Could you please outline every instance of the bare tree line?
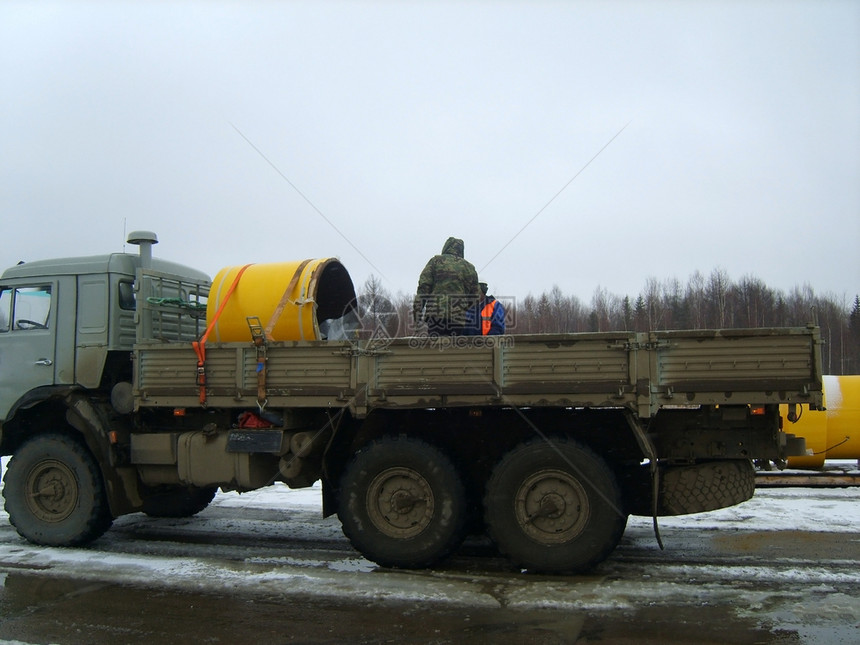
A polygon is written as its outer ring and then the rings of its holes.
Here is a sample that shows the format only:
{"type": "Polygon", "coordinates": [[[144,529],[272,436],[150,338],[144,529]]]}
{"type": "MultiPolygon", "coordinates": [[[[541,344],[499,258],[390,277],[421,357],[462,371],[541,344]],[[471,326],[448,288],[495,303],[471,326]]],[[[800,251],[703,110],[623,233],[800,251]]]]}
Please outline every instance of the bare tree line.
{"type": "MultiPolygon", "coordinates": [[[[753,276],[745,276],[736,281],[732,281],[725,270],[717,269],[706,276],[697,271],[684,284],[673,278],[660,282],[655,278],[648,278],[642,291],[634,297],[612,294],[602,287],[596,288],[590,302],[586,303],[576,296],[565,294],[558,285],[536,296],[530,293],[524,297],[496,296],[505,304],[508,320],[507,334],[602,331],[639,331],[689,329],[804,326],[811,323],[820,325],[823,342],[822,353],[824,372],[828,374],[860,374],[860,295],[855,295],[853,301],[842,300],[831,294],[816,294],[811,286],[795,287],[788,293],[768,287],[763,281],[753,276]]],[[[370,276],[359,291],[359,302],[365,321],[391,336],[406,336],[416,333],[411,319],[412,294],[399,293],[392,296],[375,276],[370,276]]]]}

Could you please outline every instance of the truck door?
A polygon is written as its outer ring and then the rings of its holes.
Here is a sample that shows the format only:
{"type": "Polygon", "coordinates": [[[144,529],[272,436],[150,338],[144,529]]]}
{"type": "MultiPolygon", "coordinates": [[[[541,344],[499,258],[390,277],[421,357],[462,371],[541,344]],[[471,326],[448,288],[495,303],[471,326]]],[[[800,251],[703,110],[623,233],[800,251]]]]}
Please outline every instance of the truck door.
{"type": "Polygon", "coordinates": [[[42,282],[24,286],[0,286],[0,420],[7,419],[10,409],[25,393],[38,386],[49,385],[55,383],[56,284],[42,282]]]}

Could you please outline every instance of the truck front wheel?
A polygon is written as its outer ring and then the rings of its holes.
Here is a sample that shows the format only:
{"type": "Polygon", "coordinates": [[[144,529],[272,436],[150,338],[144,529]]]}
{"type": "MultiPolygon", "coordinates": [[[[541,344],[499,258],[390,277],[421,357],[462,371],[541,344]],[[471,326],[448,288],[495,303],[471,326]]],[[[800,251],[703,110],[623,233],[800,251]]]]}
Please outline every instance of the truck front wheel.
{"type": "Polygon", "coordinates": [[[561,438],[553,438],[548,441],[538,440],[521,445],[507,454],[495,468],[488,483],[485,501],[485,518],[489,534],[500,550],[519,567],[539,572],[579,572],[588,570],[601,561],[617,546],[626,525],[627,516],[624,511],[619,488],[613,474],[601,457],[578,443],[561,438]]]}
{"type": "Polygon", "coordinates": [[[358,452],[342,477],[340,488],[339,516],[345,534],[356,549],[369,559],[383,566],[399,568],[421,568],[430,566],[449,555],[464,539],[467,507],[462,480],[450,460],[437,449],[424,442],[409,438],[385,438],[373,442],[358,452]]]}
{"type": "Polygon", "coordinates": [[[11,523],[22,537],[35,544],[54,546],[71,546],[84,544],[101,536],[110,526],[112,521],[100,472],[92,456],[85,447],[70,437],[56,434],[38,436],[28,441],[17,450],[10,461],[4,479],[5,508],[11,523]]]}

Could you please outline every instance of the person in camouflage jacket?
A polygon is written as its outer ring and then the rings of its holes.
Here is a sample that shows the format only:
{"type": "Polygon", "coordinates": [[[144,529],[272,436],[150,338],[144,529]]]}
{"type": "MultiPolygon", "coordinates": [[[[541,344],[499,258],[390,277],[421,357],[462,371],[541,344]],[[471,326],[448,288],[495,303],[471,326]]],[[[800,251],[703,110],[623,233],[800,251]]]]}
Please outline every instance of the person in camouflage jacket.
{"type": "Polygon", "coordinates": [[[454,237],[449,237],[443,246],[442,253],[430,259],[420,275],[413,307],[413,314],[416,325],[426,321],[429,334],[448,335],[463,334],[466,322],[466,311],[476,303],[480,296],[480,292],[477,273],[474,266],[464,258],[464,241],[454,237]]]}

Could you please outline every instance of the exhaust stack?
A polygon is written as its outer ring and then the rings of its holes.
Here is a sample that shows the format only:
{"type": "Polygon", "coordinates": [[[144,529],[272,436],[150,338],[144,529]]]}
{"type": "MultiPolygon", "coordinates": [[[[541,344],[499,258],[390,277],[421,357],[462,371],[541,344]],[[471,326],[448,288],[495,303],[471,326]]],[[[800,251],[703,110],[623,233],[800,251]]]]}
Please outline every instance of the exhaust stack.
{"type": "Polygon", "coordinates": [[[142,269],[147,269],[151,268],[152,260],[152,246],[158,243],[157,235],[153,232],[140,230],[131,232],[128,237],[127,243],[139,246],[140,265],[142,269]]]}

